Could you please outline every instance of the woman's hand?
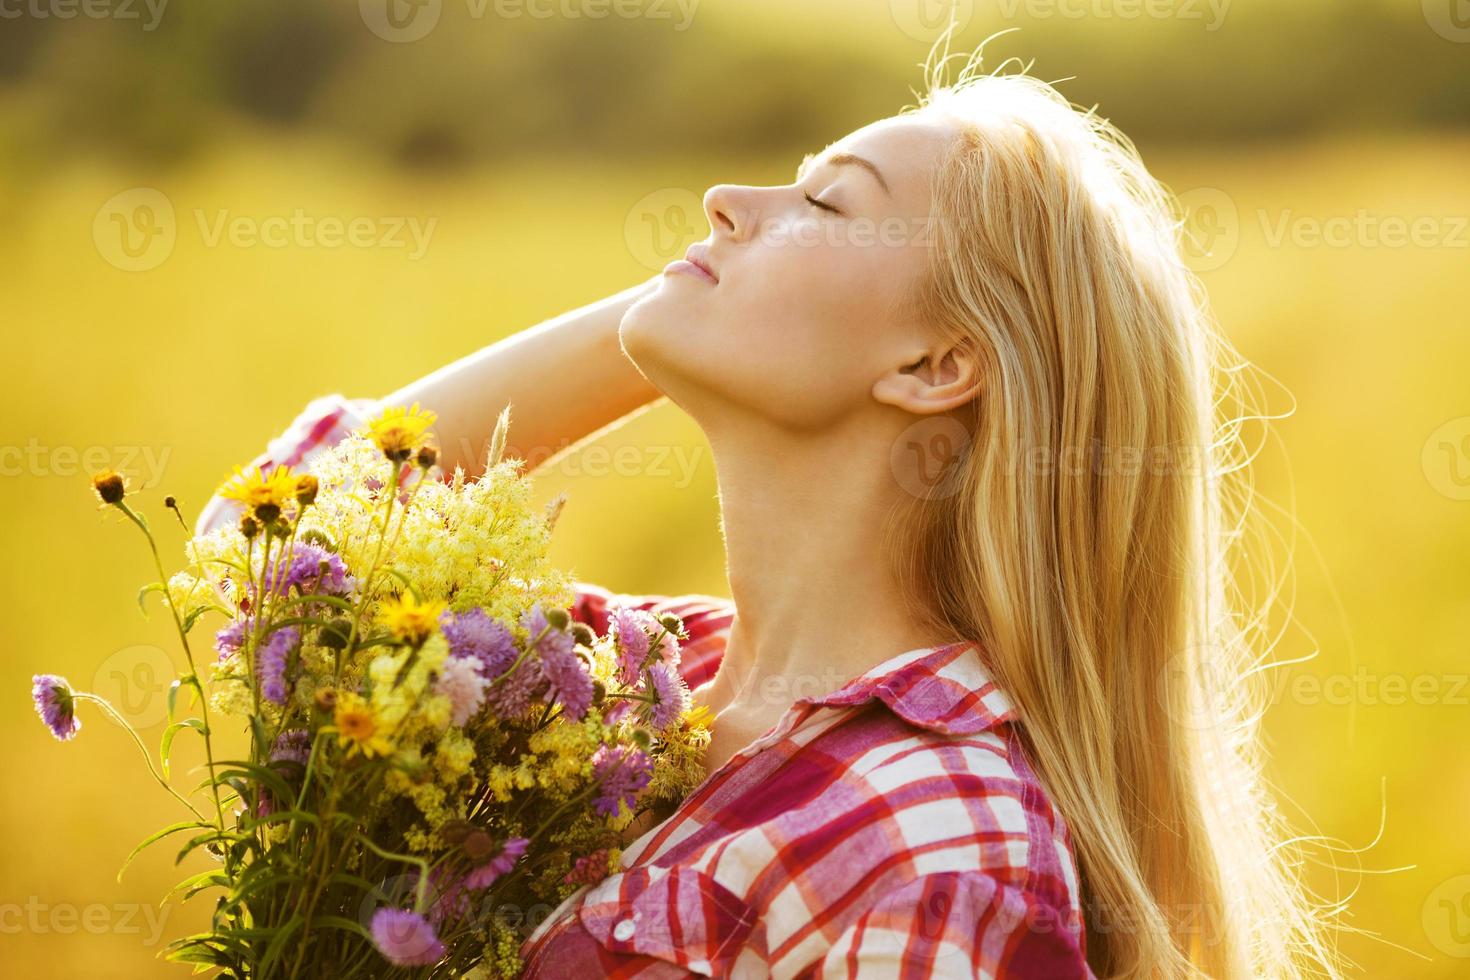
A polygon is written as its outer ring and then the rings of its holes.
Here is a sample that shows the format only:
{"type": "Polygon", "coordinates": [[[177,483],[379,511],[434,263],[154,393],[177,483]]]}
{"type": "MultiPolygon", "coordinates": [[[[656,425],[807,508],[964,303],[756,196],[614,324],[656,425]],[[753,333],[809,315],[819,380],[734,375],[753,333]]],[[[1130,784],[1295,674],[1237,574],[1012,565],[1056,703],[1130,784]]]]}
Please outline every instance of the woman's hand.
{"type": "Polygon", "coordinates": [[[658,399],[660,394],[623,353],[617,332],[624,313],[640,298],[657,287],[655,278],[521,331],[450,364],[392,393],[380,404],[406,406],[416,402],[436,412],[441,464],[446,474],[461,465],[470,478],[482,472],[495,419],[508,402],[513,406],[505,454],[526,459],[528,471],[658,399]]]}

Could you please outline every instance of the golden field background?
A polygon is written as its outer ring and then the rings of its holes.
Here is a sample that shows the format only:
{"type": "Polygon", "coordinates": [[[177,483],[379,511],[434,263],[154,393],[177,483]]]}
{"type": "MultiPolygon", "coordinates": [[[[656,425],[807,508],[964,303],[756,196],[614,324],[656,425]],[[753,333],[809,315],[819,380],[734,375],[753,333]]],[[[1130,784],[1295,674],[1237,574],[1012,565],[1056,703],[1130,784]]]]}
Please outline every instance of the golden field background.
{"type": "MultiPolygon", "coordinates": [[[[591,126],[582,149],[563,145],[568,125],[524,128],[514,154],[472,138],[448,152],[443,133],[482,132],[450,111],[461,104],[551,100],[547,92],[425,83],[437,43],[372,46],[310,110],[289,118],[209,104],[175,84],[149,130],[65,129],[89,57],[112,50],[96,25],[41,25],[48,53],[0,76],[0,287],[8,368],[0,396],[0,507],[6,555],[0,566],[0,728],[8,780],[0,817],[0,976],[183,976],[154,958],[165,942],[205,922],[204,903],[156,905],[181,873],[164,847],[143,855],[119,885],[114,874],[134,842],[176,816],[123,733],[91,710],[75,744],[54,743],[29,707],[29,675],[46,670],[119,698],[151,747],[162,734],[164,663],[176,655],[163,615],[140,618],[133,594],[153,576],[142,538],[92,506],[84,462],[126,467],[173,563],[182,537],[160,506],[169,492],[192,514],[230,467],[259,451],[310,398],[329,392],[377,396],[497,338],[646,278],[706,228],[696,202],[711,182],[785,183],[802,153],[910,100],[906,91],[848,76],[833,84],[830,112],[793,66],[817,47],[874,52],[910,85],[926,48],[869,9],[822,2],[796,11],[706,1],[709,40],[666,33],[646,44],[737,49],[771,37],[770,50],[732,65],[722,85],[691,73],[714,117],[671,121],[654,143],[620,144],[612,125],[591,126]],[[434,221],[422,255],[397,247],[210,241],[221,212],[254,223],[299,211],[313,218],[434,221]],[[134,216],[140,187],[162,195],[173,210],[173,250],[132,259],[119,250],[112,215],[134,216]],[[423,116],[445,120],[435,138],[368,132],[375,99],[413,119],[416,104],[395,88],[421,95],[423,116]],[[719,139],[724,101],[743,107],[719,139]],[[166,144],[181,132],[199,137],[185,149],[166,144]]],[[[1274,421],[1256,481],[1284,534],[1271,559],[1291,572],[1278,658],[1317,657],[1284,670],[1265,724],[1274,757],[1271,773],[1298,828],[1362,853],[1320,851],[1308,877],[1321,895],[1351,898],[1343,947],[1361,976],[1444,978],[1470,975],[1470,503],[1470,183],[1470,138],[1461,96],[1425,74],[1418,97],[1401,78],[1361,126],[1325,81],[1290,117],[1261,78],[1289,77],[1290,48],[1257,47],[1259,65],[1235,68],[1242,112],[1175,139],[1148,101],[1190,105],[1218,98],[1218,78],[1148,90],[1133,75],[1172,71],[1187,81],[1191,56],[1207,60],[1214,35],[1195,30],[1183,44],[1155,24],[1138,58],[1133,23],[1036,24],[1037,44],[1055,53],[1038,75],[1080,75],[1077,93],[1134,114],[1149,167],[1194,208],[1190,228],[1215,254],[1194,256],[1222,324],[1243,353],[1275,379],[1265,393],[1274,421]],[[1095,45],[1092,76],[1066,59],[1095,45]],[[1395,240],[1395,221],[1418,233],[1395,240]]],[[[537,478],[542,496],[568,491],[555,556],[585,578],[629,591],[726,593],[709,448],[689,419],[663,404],[537,478]],[[621,446],[645,463],[637,473],[610,464],[621,446]]],[[[520,24],[526,78],[575,71],[576,47],[537,46],[536,24],[520,24]]],[[[1317,4],[1241,9],[1216,32],[1274,37],[1272,17],[1307,17],[1317,4]]],[[[1420,25],[1432,62],[1467,64],[1470,48],[1420,25]]],[[[146,65],[121,59],[117,88],[154,97],[146,65]]],[[[472,64],[475,45],[512,42],[440,28],[472,64]]],[[[656,111],[659,92],[645,92],[620,112],[656,111]]],[[[956,45],[976,44],[991,31],[977,20],[956,45]]],[[[1014,37],[996,44],[1003,58],[1032,50],[1014,37]]],[[[681,53],[667,71],[696,73],[695,57],[681,53]]],[[[188,786],[190,756],[177,752],[176,781],[188,786]]],[[[576,42],[601,52],[595,31],[576,42]]]]}

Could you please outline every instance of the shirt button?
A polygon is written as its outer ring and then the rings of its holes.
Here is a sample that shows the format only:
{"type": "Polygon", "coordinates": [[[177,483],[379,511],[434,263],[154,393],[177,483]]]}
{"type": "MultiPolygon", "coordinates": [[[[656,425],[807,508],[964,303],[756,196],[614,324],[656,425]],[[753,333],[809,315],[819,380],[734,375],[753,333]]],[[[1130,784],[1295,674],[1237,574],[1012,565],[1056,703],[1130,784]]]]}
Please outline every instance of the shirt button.
{"type": "Polygon", "coordinates": [[[632,917],[628,917],[623,919],[616,924],[613,930],[613,935],[616,940],[621,941],[625,941],[632,937],[636,928],[632,917]]]}

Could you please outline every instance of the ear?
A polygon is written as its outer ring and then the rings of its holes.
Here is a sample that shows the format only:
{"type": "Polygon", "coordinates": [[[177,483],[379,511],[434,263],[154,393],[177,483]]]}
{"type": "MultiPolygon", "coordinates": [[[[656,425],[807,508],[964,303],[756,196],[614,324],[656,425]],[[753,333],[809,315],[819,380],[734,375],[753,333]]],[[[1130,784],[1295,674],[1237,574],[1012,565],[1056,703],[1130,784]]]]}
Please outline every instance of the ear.
{"type": "Polygon", "coordinates": [[[906,362],[888,372],[874,383],[872,394],[878,401],[898,407],[915,414],[926,415],[949,411],[977,398],[981,389],[981,365],[974,352],[974,343],[941,341],[927,350],[915,350],[906,362]]]}

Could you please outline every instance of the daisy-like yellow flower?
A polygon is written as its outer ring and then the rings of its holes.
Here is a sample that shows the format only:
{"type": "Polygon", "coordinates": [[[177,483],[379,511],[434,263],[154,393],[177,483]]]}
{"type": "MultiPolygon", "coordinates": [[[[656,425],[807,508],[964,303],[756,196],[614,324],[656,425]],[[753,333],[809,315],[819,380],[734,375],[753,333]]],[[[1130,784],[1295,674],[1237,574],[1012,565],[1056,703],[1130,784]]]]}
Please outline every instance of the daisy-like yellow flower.
{"type": "Polygon", "coordinates": [[[409,409],[397,406],[387,408],[379,416],[368,423],[368,434],[388,459],[398,462],[408,461],[428,443],[427,432],[437,418],[437,414],[428,410],[421,410],[416,401],[409,409]]]}
{"type": "Polygon", "coordinates": [[[338,745],[368,757],[390,754],[394,750],[387,728],[377,715],[370,704],[355,693],[345,693],[338,696],[334,710],[334,724],[338,731],[338,745]]]}
{"type": "Polygon", "coordinates": [[[438,628],[438,619],[447,608],[446,602],[434,599],[420,604],[410,591],[405,590],[400,596],[384,602],[379,615],[382,622],[397,639],[411,646],[420,647],[438,628]]]}
{"type": "Polygon", "coordinates": [[[255,516],[264,523],[269,523],[279,516],[283,505],[297,495],[298,479],[285,465],[278,465],[269,475],[256,466],[247,470],[236,467],[234,477],[217,491],[222,498],[239,501],[254,512],[255,516]]]}

